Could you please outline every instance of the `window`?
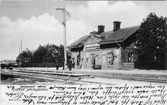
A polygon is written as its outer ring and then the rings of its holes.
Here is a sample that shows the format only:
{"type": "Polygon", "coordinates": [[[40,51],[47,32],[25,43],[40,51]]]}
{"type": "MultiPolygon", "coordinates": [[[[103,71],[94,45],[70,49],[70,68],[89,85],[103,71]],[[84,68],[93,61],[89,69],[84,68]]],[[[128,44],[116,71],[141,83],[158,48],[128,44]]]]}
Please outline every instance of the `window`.
{"type": "Polygon", "coordinates": [[[113,51],[110,51],[107,55],[108,60],[107,61],[107,65],[113,65],[114,61],[114,55],[113,51]]]}
{"type": "Polygon", "coordinates": [[[130,52],[128,54],[128,62],[133,62],[133,54],[134,53],[130,52]]]}

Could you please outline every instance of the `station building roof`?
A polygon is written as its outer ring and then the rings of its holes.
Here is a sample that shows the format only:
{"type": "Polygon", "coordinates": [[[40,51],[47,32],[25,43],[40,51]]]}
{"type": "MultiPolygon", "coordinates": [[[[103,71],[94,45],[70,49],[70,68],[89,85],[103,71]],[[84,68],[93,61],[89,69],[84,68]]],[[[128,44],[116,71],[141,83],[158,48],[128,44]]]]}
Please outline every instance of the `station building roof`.
{"type": "MultiPolygon", "coordinates": [[[[102,38],[104,39],[99,42],[101,44],[99,45],[110,44],[120,42],[122,42],[126,40],[127,38],[131,36],[135,33],[140,29],[140,26],[131,26],[133,27],[128,27],[120,29],[116,31],[109,31],[103,32],[99,34],[100,37],[104,37],[102,38]]],[[[91,35],[86,35],[82,37],[77,40],[68,46],[70,48],[74,48],[83,47],[84,45],[84,41],[91,35]]]]}
{"type": "Polygon", "coordinates": [[[101,33],[100,35],[105,37],[105,39],[101,41],[100,40],[100,44],[105,44],[116,43],[118,40],[118,42],[122,42],[132,35],[140,29],[140,26],[132,26],[134,27],[129,27],[120,29],[116,31],[110,31],[101,33]]]}
{"type": "Polygon", "coordinates": [[[89,36],[90,35],[86,35],[82,37],[77,40],[68,46],[70,48],[72,48],[83,47],[84,43],[84,42],[89,36]]]}

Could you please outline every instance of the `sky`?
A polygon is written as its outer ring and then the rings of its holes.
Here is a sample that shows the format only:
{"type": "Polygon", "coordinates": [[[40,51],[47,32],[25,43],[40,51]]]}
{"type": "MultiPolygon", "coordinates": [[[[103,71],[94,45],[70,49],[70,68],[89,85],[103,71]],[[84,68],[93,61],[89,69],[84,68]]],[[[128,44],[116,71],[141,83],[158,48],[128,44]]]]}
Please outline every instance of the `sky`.
{"type": "Polygon", "coordinates": [[[156,15],[166,17],[167,12],[166,3],[165,1],[67,1],[45,0],[29,0],[25,1],[17,0],[10,0],[4,1],[2,0],[0,6],[0,61],[9,59],[10,60],[15,60],[19,53],[19,48],[21,45],[21,39],[22,41],[22,50],[28,49],[33,51],[37,49],[39,45],[54,44],[59,45],[64,43],[63,36],[63,24],[62,26],[63,19],[63,15],[61,11],[57,11],[56,8],[61,8],[65,6],[70,15],[70,18],[67,14],[66,19],[66,29],[67,45],[69,45],[76,40],[81,37],[85,35],[89,35],[89,33],[93,31],[97,31],[97,25],[105,25],[105,31],[109,31],[113,30],[113,21],[121,21],[121,28],[139,25],[148,15],[151,12],[155,13],[156,15]]]}

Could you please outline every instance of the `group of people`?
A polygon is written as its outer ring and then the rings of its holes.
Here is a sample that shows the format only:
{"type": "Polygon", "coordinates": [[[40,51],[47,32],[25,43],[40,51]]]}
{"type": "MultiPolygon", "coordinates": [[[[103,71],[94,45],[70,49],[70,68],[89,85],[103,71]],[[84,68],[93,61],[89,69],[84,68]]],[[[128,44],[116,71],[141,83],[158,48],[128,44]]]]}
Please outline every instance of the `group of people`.
{"type": "MultiPolygon", "coordinates": [[[[67,56],[67,61],[66,65],[69,70],[72,70],[72,68],[75,68],[75,58],[72,58],[71,53],[68,53],[67,56]]],[[[76,64],[79,68],[83,68],[82,67],[83,58],[81,61],[79,54],[77,57],[77,64],[76,64]]],[[[62,65],[63,67],[63,71],[64,69],[64,61],[63,59],[62,65]]],[[[55,63],[58,64],[61,62],[57,60],[56,61],[55,63]]],[[[59,65],[56,66],[56,67],[58,71],[59,65]]]]}

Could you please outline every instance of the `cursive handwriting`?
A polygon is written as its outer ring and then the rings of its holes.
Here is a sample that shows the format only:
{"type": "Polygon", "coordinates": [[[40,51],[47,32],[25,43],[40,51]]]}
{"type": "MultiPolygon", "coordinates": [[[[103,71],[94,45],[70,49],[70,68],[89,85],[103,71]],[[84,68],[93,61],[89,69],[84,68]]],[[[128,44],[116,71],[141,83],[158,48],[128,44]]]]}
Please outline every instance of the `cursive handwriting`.
{"type": "Polygon", "coordinates": [[[167,105],[167,89],[166,85],[151,85],[153,84],[145,85],[130,85],[124,84],[126,85],[118,85],[114,86],[108,85],[91,85],[93,86],[87,85],[68,85],[70,86],[64,85],[55,85],[49,86],[51,85],[41,86],[8,86],[4,87],[6,91],[4,93],[6,94],[2,97],[7,101],[12,102],[20,102],[24,105],[50,105],[54,104],[67,105],[167,105]]]}

